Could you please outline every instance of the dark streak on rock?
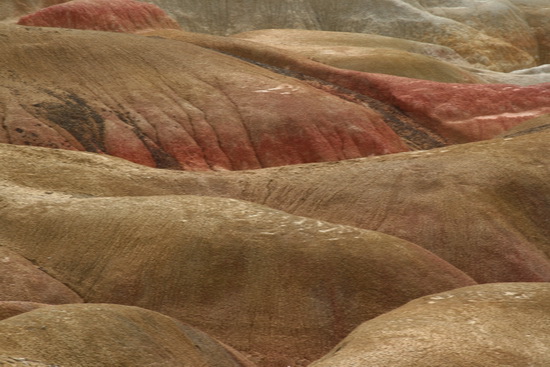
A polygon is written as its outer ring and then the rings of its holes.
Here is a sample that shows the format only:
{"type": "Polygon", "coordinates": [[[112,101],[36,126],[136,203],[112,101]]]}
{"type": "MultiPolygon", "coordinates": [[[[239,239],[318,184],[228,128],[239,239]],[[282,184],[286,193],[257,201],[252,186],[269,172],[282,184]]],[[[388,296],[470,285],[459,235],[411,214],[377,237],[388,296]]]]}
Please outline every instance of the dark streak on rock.
{"type": "Polygon", "coordinates": [[[59,100],[61,103],[53,102],[45,102],[34,104],[34,114],[43,118],[57,125],[67,131],[78,140],[87,151],[94,152],[105,152],[104,139],[104,119],[81,98],[73,93],[60,94],[44,88],[43,92],[59,100]]]}
{"type": "Polygon", "coordinates": [[[356,92],[327,81],[290,70],[266,64],[250,59],[235,55],[222,51],[213,49],[213,51],[219,52],[239,59],[271,71],[275,73],[307,82],[308,84],[345,100],[367,106],[380,114],[387,125],[398,134],[411,149],[416,149],[425,150],[442,147],[448,145],[443,138],[416,123],[411,119],[395,108],[375,99],[356,92]]]}
{"type": "Polygon", "coordinates": [[[161,168],[179,170],[183,169],[178,161],[173,157],[166,152],[153,141],[144,134],[136,125],[129,113],[123,113],[119,111],[113,111],[119,119],[131,127],[134,133],[142,142],[151,154],[156,164],[156,168],[161,168]]]}
{"type": "Polygon", "coordinates": [[[545,125],[538,126],[531,128],[530,128],[516,132],[504,135],[503,136],[504,138],[515,137],[525,135],[542,131],[548,129],[550,129],[550,124],[543,124],[545,125]]]}

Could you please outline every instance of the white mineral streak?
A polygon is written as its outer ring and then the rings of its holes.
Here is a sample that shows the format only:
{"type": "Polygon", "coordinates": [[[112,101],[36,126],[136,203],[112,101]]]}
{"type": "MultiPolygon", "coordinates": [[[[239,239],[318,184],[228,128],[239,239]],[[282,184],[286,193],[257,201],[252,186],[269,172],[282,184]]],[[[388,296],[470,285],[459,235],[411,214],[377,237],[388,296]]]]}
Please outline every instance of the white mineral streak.
{"type": "Polygon", "coordinates": [[[260,89],[253,91],[256,93],[272,93],[274,92],[280,94],[291,94],[291,92],[294,92],[299,90],[298,86],[293,86],[289,84],[282,84],[276,87],[265,89],[260,89]]]}

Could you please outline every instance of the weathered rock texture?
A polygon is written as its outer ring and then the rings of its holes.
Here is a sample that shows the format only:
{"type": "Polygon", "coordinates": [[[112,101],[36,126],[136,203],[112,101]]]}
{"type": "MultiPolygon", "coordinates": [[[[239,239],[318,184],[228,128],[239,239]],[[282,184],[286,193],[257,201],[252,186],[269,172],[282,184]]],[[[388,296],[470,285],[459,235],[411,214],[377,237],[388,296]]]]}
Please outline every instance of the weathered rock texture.
{"type": "Polygon", "coordinates": [[[300,30],[271,30],[253,31],[237,34],[231,37],[262,43],[294,52],[320,62],[340,68],[361,71],[402,76],[413,78],[445,82],[468,83],[484,83],[482,79],[456,65],[470,66],[467,62],[450,49],[442,46],[377,35],[355,33],[300,30]]]}
{"type": "Polygon", "coordinates": [[[424,297],[361,325],[325,357],[311,365],[311,367],[341,367],[358,366],[381,367],[391,366],[400,367],[466,366],[500,367],[505,366],[546,366],[550,364],[550,283],[497,283],[464,288],[424,297]]]}
{"type": "MultiPolygon", "coordinates": [[[[475,66],[500,71],[507,71],[524,68],[547,62],[548,55],[547,18],[548,4],[516,0],[516,6],[506,0],[455,0],[451,1],[435,0],[426,1],[396,0],[373,1],[369,0],[356,0],[337,3],[321,0],[311,1],[301,0],[289,2],[277,2],[272,0],[248,1],[243,2],[214,0],[207,2],[192,0],[149,0],[146,2],[158,5],[176,18],[184,29],[191,31],[224,35],[257,29],[274,28],[296,28],[318,30],[377,34],[418,41],[450,47],[475,66]]],[[[72,6],[70,2],[29,16],[26,24],[39,25],[31,19],[39,19],[40,25],[86,28],[93,24],[94,29],[104,29],[98,16],[106,11],[89,10],[95,5],[83,4],[72,6]],[[64,19],[68,13],[73,20],[69,22],[64,19]],[[95,14],[91,20],[88,14],[95,14]]],[[[121,7],[115,14],[133,14],[134,19],[142,16],[141,12],[121,7]]],[[[7,10],[15,14],[13,0],[8,0],[7,10]]],[[[135,10],[146,5],[134,5],[135,10]]],[[[113,30],[119,30],[125,27],[119,26],[113,30]]],[[[86,1],[78,0],[74,3],[86,1]]]]}
{"type": "Polygon", "coordinates": [[[13,22],[17,21],[18,17],[28,14],[41,9],[47,7],[58,4],[68,1],[69,0],[4,0],[0,2],[0,21],[9,22],[13,22]]]}
{"type": "Polygon", "coordinates": [[[215,0],[207,2],[191,0],[148,0],[167,11],[177,19],[184,29],[192,31],[225,35],[256,29],[277,28],[295,28],[377,34],[442,45],[453,49],[475,66],[505,71],[533,66],[536,62],[536,55],[532,54],[536,43],[531,29],[526,23],[518,9],[508,2],[500,0],[482,1],[445,1],[441,0],[431,1],[385,0],[381,1],[359,0],[337,2],[320,0],[312,1],[303,0],[287,2],[265,0],[244,2],[215,0]]]}
{"type": "Polygon", "coordinates": [[[546,65],[506,72],[500,72],[479,68],[475,68],[450,48],[438,45],[370,34],[289,29],[272,29],[245,32],[230,36],[252,41],[291,51],[317,61],[340,68],[369,72],[451,83],[502,83],[522,85],[529,85],[550,82],[550,74],[546,65]]]}
{"type": "MultiPolygon", "coordinates": [[[[50,305],[32,302],[16,301],[0,301],[0,320],[2,320],[26,312],[33,310],[40,307],[46,307],[50,305]]],[[[21,274],[21,277],[24,277],[24,274],[21,274]]],[[[0,362],[2,361],[0,356],[0,362]]]]}
{"type": "Polygon", "coordinates": [[[129,306],[97,304],[81,304],[45,307],[0,321],[0,354],[20,362],[27,360],[42,362],[36,366],[46,365],[65,366],[158,366],[253,367],[252,363],[245,360],[242,356],[199,331],[166,316],[152,311],[129,306]]]}
{"type": "Polygon", "coordinates": [[[16,357],[12,357],[4,356],[0,355],[0,365],[5,366],[17,366],[21,367],[25,366],[34,367],[60,367],[62,366],[52,364],[48,364],[33,360],[29,360],[28,358],[16,357]]]}
{"type": "MultiPolygon", "coordinates": [[[[149,33],[153,35],[177,39],[205,47],[211,48],[303,74],[344,88],[381,102],[388,106],[396,107],[412,119],[414,125],[420,125],[429,129],[431,136],[435,136],[449,144],[489,139],[526,120],[550,112],[550,83],[523,87],[503,84],[451,84],[340,69],[321,64],[291,52],[243,40],[167,30],[149,33]]],[[[400,119],[400,126],[391,126],[403,136],[418,135],[419,131],[415,128],[399,131],[401,126],[406,125],[398,114],[392,111],[391,115],[400,119]]]]}
{"type": "Polygon", "coordinates": [[[538,43],[538,60],[540,64],[550,64],[550,4],[544,0],[510,0],[510,2],[517,6],[522,11],[527,22],[532,28],[538,43]]]}
{"type": "Polygon", "coordinates": [[[45,303],[57,304],[62,303],[76,303],[82,301],[80,297],[66,286],[50,276],[37,266],[32,263],[15,252],[10,250],[6,247],[0,246],[0,301],[21,301],[45,303]]]}
{"type": "Polygon", "coordinates": [[[4,178],[46,191],[52,189],[78,194],[89,194],[105,196],[184,194],[231,197],[259,203],[294,214],[388,233],[421,245],[462,270],[480,282],[515,281],[550,281],[549,245],[549,215],[549,129],[518,136],[425,151],[397,154],[380,157],[321,164],[291,166],[244,172],[198,173],[154,170],[103,157],[55,150],[31,149],[7,145],[2,146],[1,165],[4,178]],[[51,172],[59,172],[53,178],[51,172]]]}
{"type": "Polygon", "coordinates": [[[180,29],[178,23],[157,6],[134,0],[75,0],[52,6],[22,17],[17,23],[21,25],[51,27],[83,29],[119,32],[135,32],[150,29],[180,29]]]}
{"type": "Polygon", "coordinates": [[[9,26],[0,28],[0,52],[8,56],[0,60],[0,74],[4,81],[0,91],[0,142],[107,153],[149,166],[190,170],[226,169],[239,170],[306,162],[329,161],[410,150],[397,134],[388,127],[380,114],[362,103],[342,99],[322,89],[217,52],[182,42],[115,33],[9,26]]]}
{"type": "Polygon", "coordinates": [[[413,244],[388,235],[296,216],[257,205],[226,198],[183,196],[72,198],[67,195],[49,194],[16,188],[4,188],[2,195],[7,207],[0,211],[1,240],[36,262],[47,271],[76,290],[87,301],[137,305],[162,312],[198,327],[225,342],[256,357],[265,366],[303,365],[325,353],[360,323],[423,295],[473,284],[473,280],[441,259],[413,244]]]}

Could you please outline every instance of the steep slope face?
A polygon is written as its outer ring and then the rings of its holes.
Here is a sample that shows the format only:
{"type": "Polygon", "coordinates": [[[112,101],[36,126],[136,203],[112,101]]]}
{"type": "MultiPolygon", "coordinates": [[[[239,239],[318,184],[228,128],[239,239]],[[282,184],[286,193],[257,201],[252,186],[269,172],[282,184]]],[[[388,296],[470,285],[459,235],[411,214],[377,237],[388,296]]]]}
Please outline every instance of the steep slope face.
{"type": "MultiPolygon", "coordinates": [[[[376,95],[382,100],[392,104],[402,110],[408,115],[453,143],[461,143],[489,139],[525,121],[550,112],[550,83],[527,86],[520,86],[501,84],[449,84],[402,78],[398,77],[372,74],[367,78],[371,85],[364,85],[372,91],[365,90],[366,94],[376,95]]],[[[357,90],[364,90],[364,87],[359,85],[357,90]]]]}
{"type": "MultiPolygon", "coordinates": [[[[512,4],[514,1],[502,0],[426,0],[428,1],[420,0],[419,2],[425,10],[437,17],[450,19],[478,30],[491,37],[502,40],[517,48],[526,52],[530,55],[538,62],[538,46],[534,31],[526,20],[524,12],[520,9],[512,4]]],[[[408,1],[409,3],[413,4],[417,1],[408,1]]]]}
{"type": "Polygon", "coordinates": [[[311,367],[341,367],[358,366],[383,367],[387,366],[404,367],[463,366],[473,367],[530,366],[547,366],[550,362],[550,283],[497,283],[464,288],[424,297],[361,325],[325,357],[311,365],[311,367]]]}
{"type": "Polygon", "coordinates": [[[0,90],[0,142],[107,153],[150,166],[191,170],[227,169],[238,170],[307,162],[328,161],[410,150],[386,124],[380,114],[362,104],[344,100],[320,89],[291,78],[222,54],[186,43],[114,33],[23,27],[1,27],[0,48],[7,57],[0,59],[0,74],[5,82],[0,90]]]}
{"type": "Polygon", "coordinates": [[[324,354],[360,323],[423,295],[473,284],[472,279],[432,254],[411,243],[383,234],[291,215],[261,206],[229,199],[187,196],[77,198],[53,193],[49,194],[17,188],[1,190],[7,207],[0,211],[1,240],[33,260],[48,272],[74,289],[88,302],[101,302],[137,305],[162,312],[195,326],[241,350],[253,355],[265,366],[302,366],[324,354]]]}
{"type": "Polygon", "coordinates": [[[16,357],[20,360],[40,361],[44,365],[67,366],[157,366],[253,367],[252,363],[247,361],[237,353],[225,347],[205,334],[164,315],[148,310],[127,306],[99,304],[81,304],[75,305],[51,306],[37,309],[17,316],[0,321],[0,355],[8,357],[16,357]]]}
{"type": "Polygon", "coordinates": [[[21,25],[68,28],[121,32],[135,32],[150,29],[180,29],[178,23],[157,6],[133,0],[74,0],[61,4],[52,6],[22,17],[17,23],[21,25]]]}
{"type": "Polygon", "coordinates": [[[19,301],[36,302],[56,304],[65,303],[74,303],[83,302],[80,297],[66,286],[42,271],[39,267],[35,265],[15,252],[10,250],[4,246],[0,246],[0,301],[19,301]]]}
{"type": "Polygon", "coordinates": [[[105,196],[135,195],[186,194],[232,197],[260,203],[295,214],[388,233],[420,245],[454,265],[480,282],[519,281],[550,281],[550,251],[548,247],[550,210],[549,145],[549,129],[536,132],[512,137],[425,151],[322,164],[292,166],[253,171],[204,174],[153,170],[102,157],[53,150],[33,149],[3,145],[0,160],[2,176],[9,180],[46,191],[54,189],[77,194],[89,194],[105,196]],[[59,172],[52,178],[51,171],[59,172]]]}

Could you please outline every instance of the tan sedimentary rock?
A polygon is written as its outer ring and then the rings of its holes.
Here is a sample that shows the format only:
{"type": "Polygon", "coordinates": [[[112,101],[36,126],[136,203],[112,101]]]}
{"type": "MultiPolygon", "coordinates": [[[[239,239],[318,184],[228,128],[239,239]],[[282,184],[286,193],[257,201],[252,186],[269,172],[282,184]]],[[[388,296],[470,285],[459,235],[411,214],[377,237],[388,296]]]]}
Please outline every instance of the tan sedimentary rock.
{"type": "Polygon", "coordinates": [[[535,42],[518,10],[509,3],[498,0],[475,2],[455,1],[448,7],[444,1],[366,0],[357,0],[336,2],[323,0],[286,2],[267,0],[241,2],[216,0],[207,2],[200,2],[193,0],[149,0],[161,7],[178,20],[183,29],[191,31],[224,35],[257,29],[276,28],[293,28],[362,33],[370,33],[442,45],[452,48],[471,63],[479,67],[502,71],[507,71],[535,66],[535,56],[530,53],[535,42]],[[461,7],[472,15],[462,22],[453,18],[452,10],[461,7]],[[505,20],[502,26],[510,31],[498,31],[498,26],[492,27],[492,23],[486,20],[495,18],[505,20]],[[433,9],[447,9],[448,17],[433,9]]]}
{"type": "Polygon", "coordinates": [[[180,29],[176,21],[168,16],[163,10],[153,4],[149,4],[134,0],[74,0],[68,2],[48,7],[22,17],[16,22],[21,25],[95,30],[133,33],[145,30],[156,29],[180,29]]]}
{"type": "Polygon", "coordinates": [[[81,298],[68,287],[49,275],[39,267],[17,253],[5,247],[3,242],[4,246],[0,246],[0,301],[19,301],[58,304],[65,303],[73,303],[82,302],[81,298]]]}
{"type": "Polygon", "coordinates": [[[286,30],[265,30],[253,31],[237,34],[232,37],[260,43],[291,51],[309,58],[335,67],[353,70],[402,76],[419,79],[424,79],[443,82],[484,83],[482,79],[456,65],[470,65],[453,51],[446,47],[401,39],[370,34],[284,29],[286,30]]]}
{"type": "Polygon", "coordinates": [[[86,302],[102,302],[135,305],[162,312],[199,328],[242,351],[255,356],[264,366],[297,365],[319,358],[360,323],[421,296],[474,283],[468,276],[439,258],[411,243],[384,234],[292,215],[255,204],[224,198],[189,196],[111,197],[73,197],[56,193],[50,194],[13,186],[1,191],[7,206],[0,213],[0,226],[5,229],[0,238],[22,254],[31,257],[47,271],[76,290],[86,302]]]}
{"type": "Polygon", "coordinates": [[[527,22],[532,27],[536,39],[538,43],[538,64],[550,64],[550,4],[544,0],[511,0],[512,3],[518,7],[522,11],[527,22]]]}
{"type": "Polygon", "coordinates": [[[152,311],[130,306],[98,304],[69,305],[44,307],[0,321],[0,356],[5,356],[5,363],[22,362],[16,365],[73,367],[98,366],[202,366],[253,367],[254,365],[232,349],[225,346],[198,330],[183,324],[174,319],[152,311]]]}
{"type": "Polygon", "coordinates": [[[0,22],[4,22],[15,23],[19,17],[50,6],[62,3],[69,1],[70,0],[4,0],[0,2],[0,22]]]}
{"type": "Polygon", "coordinates": [[[497,283],[469,287],[423,297],[377,318],[368,321],[356,329],[326,356],[309,366],[314,367],[340,367],[359,366],[382,367],[388,366],[409,367],[458,366],[464,367],[543,366],[550,364],[550,283],[497,283]]]}
{"type": "Polygon", "coordinates": [[[389,233],[423,246],[467,273],[479,282],[550,280],[550,270],[548,242],[549,197],[548,176],[548,133],[547,129],[519,136],[460,145],[426,151],[397,154],[387,156],[330,163],[281,167],[255,171],[206,174],[148,169],[110,158],[87,154],[3,145],[0,160],[2,176],[7,180],[46,191],[54,189],[68,193],[107,196],[185,194],[231,197],[260,203],[290,213],[389,233]],[[51,177],[52,171],[59,173],[51,177]]]}
{"type": "MultiPolygon", "coordinates": [[[[26,312],[33,310],[40,307],[46,307],[50,305],[40,303],[20,301],[0,301],[0,320],[2,320],[26,312]]],[[[1,362],[1,356],[0,359],[1,362]]]]}

